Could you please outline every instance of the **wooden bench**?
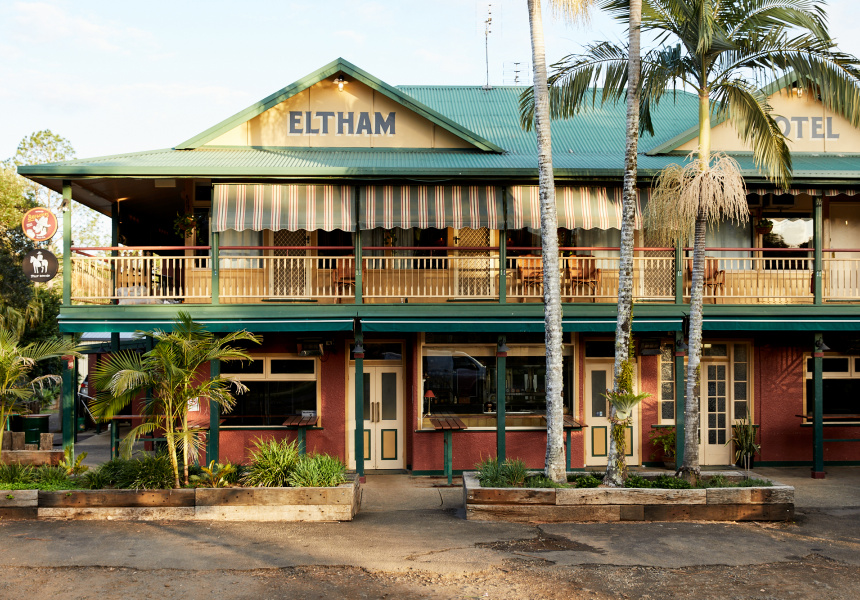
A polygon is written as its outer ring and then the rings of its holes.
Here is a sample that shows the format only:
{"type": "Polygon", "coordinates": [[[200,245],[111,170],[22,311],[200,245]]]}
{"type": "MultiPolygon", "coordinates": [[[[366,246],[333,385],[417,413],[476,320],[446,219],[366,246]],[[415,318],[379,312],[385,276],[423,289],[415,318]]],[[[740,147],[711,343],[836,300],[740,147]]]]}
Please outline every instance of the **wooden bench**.
{"type": "Polygon", "coordinates": [[[295,415],[287,417],[282,425],[291,429],[296,429],[299,449],[300,454],[305,454],[306,450],[306,431],[308,427],[313,427],[317,426],[319,420],[319,416],[308,416],[295,415]]]}
{"type": "Polygon", "coordinates": [[[448,485],[452,485],[453,471],[452,432],[468,429],[467,425],[458,417],[451,415],[437,415],[430,417],[431,423],[436,431],[442,431],[444,436],[443,455],[444,472],[447,476],[448,481],[448,485]]]}

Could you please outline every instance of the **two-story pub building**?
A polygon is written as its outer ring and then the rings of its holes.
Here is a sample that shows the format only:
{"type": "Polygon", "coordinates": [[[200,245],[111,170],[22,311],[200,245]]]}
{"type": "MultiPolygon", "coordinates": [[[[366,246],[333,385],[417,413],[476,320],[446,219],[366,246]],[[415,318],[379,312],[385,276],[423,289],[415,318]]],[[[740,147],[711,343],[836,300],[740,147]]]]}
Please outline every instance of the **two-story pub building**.
{"type": "MultiPolygon", "coordinates": [[[[518,99],[523,87],[391,86],[341,58],[173,148],[23,167],[19,173],[112,218],[113,239],[110,248],[75,247],[71,239],[72,203],[65,203],[62,332],[110,332],[116,345],[120,332],[169,327],[180,309],[216,333],[243,328],[263,336],[251,364],[212,364],[210,369],[236,373],[250,389],[226,415],[201,402],[197,419],[210,423],[208,458],[242,462],[258,436],[301,437],[307,448],[340,456],[351,468],[440,473],[451,461],[456,472],[498,452],[540,468],[545,455],[545,367],[536,140],[518,124],[518,99]]],[[[860,176],[860,133],[811,94],[798,93],[789,76],[766,89],[793,152],[793,189],[778,191],[755,169],[751,154],[727,122],[713,125],[713,147],[738,159],[746,179],[751,220],[745,227],[726,224],[708,234],[699,456],[703,465],[731,464],[731,425],[749,417],[760,427],[761,463],[810,466],[821,477],[826,464],[860,462],[860,445],[850,443],[860,419],[860,206],[854,196],[860,176]]],[[[553,160],[556,178],[564,320],[564,390],[567,462],[570,469],[606,464],[608,420],[604,390],[611,385],[625,127],[624,106],[597,105],[569,120],[553,122],[553,160]]],[[[697,98],[681,91],[655,110],[656,134],[640,139],[635,271],[634,330],[638,389],[652,394],[636,412],[628,443],[631,465],[652,462],[651,430],[674,424],[683,407],[683,319],[689,313],[690,248],[655,248],[640,220],[656,172],[697,148],[697,98]]],[[[71,380],[67,378],[64,409],[71,420],[71,380]]]]}

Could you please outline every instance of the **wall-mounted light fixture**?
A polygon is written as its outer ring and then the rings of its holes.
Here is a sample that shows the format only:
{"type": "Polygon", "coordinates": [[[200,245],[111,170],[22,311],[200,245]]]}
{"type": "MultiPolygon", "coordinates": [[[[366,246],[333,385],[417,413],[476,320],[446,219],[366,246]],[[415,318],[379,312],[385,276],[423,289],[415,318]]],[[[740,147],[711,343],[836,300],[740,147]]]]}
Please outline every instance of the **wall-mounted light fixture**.
{"type": "Polygon", "coordinates": [[[815,340],[815,348],[817,352],[824,352],[829,351],[832,349],[829,347],[824,343],[822,338],[820,338],[815,340]]]}
{"type": "Polygon", "coordinates": [[[340,92],[344,91],[344,85],[348,84],[349,82],[345,80],[342,76],[338,76],[334,81],[333,83],[337,85],[340,92]]]}

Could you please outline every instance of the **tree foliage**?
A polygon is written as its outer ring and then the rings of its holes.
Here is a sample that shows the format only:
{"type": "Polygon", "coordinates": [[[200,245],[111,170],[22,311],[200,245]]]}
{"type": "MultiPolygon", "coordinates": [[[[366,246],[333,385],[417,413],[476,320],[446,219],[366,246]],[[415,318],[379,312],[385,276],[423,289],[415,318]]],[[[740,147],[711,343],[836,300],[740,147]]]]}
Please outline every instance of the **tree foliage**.
{"type": "MultiPolygon", "coordinates": [[[[25,403],[34,398],[43,387],[59,383],[60,377],[54,374],[35,375],[34,370],[38,363],[68,355],[77,355],[75,344],[55,339],[23,345],[14,333],[7,329],[0,329],[0,423],[5,424],[9,415],[13,412],[22,410],[25,403]]],[[[0,427],[0,447],[2,444],[4,427],[0,427]]]]}
{"type": "MultiPolygon", "coordinates": [[[[15,155],[3,162],[4,170],[13,169],[19,166],[60,162],[74,159],[76,155],[71,142],[65,138],[46,129],[31,134],[22,139],[17,148],[15,155]]],[[[73,239],[76,245],[93,246],[107,246],[109,231],[107,218],[90,208],[77,204],[73,214],[73,239]]],[[[27,207],[42,206],[51,210],[57,217],[61,233],[63,214],[61,210],[62,196],[44,186],[22,177],[17,177],[17,185],[27,203],[27,207]]]]}
{"type": "Polygon", "coordinates": [[[198,451],[201,429],[189,425],[188,415],[189,405],[193,398],[203,402],[210,400],[218,404],[227,413],[235,402],[233,390],[242,394],[247,388],[236,378],[229,376],[204,377],[200,370],[213,361],[251,360],[245,351],[230,345],[241,340],[258,344],[260,339],[244,330],[217,337],[191,318],[187,312],[180,312],[170,333],[158,330],[136,333],[154,343],[154,347],[144,354],[128,351],[113,354],[100,361],[93,373],[97,394],[90,406],[95,417],[109,418],[114,416],[141,394],[147,394],[141,401],[142,423],[133,429],[122,443],[121,449],[125,457],[130,457],[133,445],[140,436],[163,431],[175,479],[175,487],[180,487],[179,461],[178,456],[181,450],[183,467],[183,483],[188,484],[188,468],[191,455],[198,451]]]}

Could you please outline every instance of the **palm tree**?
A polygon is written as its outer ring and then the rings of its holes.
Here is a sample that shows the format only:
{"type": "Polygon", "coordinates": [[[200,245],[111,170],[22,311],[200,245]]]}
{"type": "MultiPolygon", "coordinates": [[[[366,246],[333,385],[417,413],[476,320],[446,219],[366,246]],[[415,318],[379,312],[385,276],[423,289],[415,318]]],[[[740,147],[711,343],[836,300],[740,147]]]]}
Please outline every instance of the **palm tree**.
{"type": "MultiPolygon", "coordinates": [[[[610,420],[617,420],[617,406],[613,400],[633,396],[633,389],[625,389],[623,372],[629,355],[632,327],[633,281],[633,257],[637,170],[637,153],[639,129],[640,77],[640,44],[641,0],[630,0],[628,12],[628,47],[627,76],[631,93],[626,94],[627,116],[624,182],[623,187],[621,234],[615,351],[613,392],[609,394],[610,404],[610,420]]],[[[610,436],[607,458],[607,468],[603,483],[612,486],[623,485],[623,474],[626,469],[624,451],[619,452],[616,436],[610,436]]],[[[535,105],[538,92],[536,76],[534,93],[524,93],[521,103],[522,124],[527,129],[537,123],[535,105]]],[[[576,18],[586,17],[592,1],[567,3],[566,12],[576,18]]],[[[552,105],[554,110],[560,102],[556,100],[552,105]]],[[[578,111],[578,107],[572,107],[571,113],[578,111]]],[[[548,440],[550,435],[548,418],[548,440]]]]}
{"type": "MultiPolygon", "coordinates": [[[[562,395],[563,387],[562,318],[558,240],[558,223],[552,162],[549,107],[549,98],[540,0],[528,0],[528,5],[534,73],[534,126],[537,134],[540,208],[541,218],[541,239],[543,262],[546,362],[546,401],[547,445],[545,463],[545,475],[554,481],[560,483],[566,482],[566,472],[563,441],[563,412],[562,395]]],[[[550,0],[552,5],[571,20],[576,20],[586,15],[592,0],[550,0]]]]}
{"type": "Polygon", "coordinates": [[[181,448],[183,459],[183,483],[188,484],[189,453],[198,450],[200,428],[189,427],[188,414],[189,401],[196,398],[214,400],[226,413],[235,404],[231,388],[242,394],[248,388],[231,376],[201,377],[200,369],[212,361],[252,360],[246,352],[229,344],[239,341],[259,342],[259,338],[244,330],[227,334],[219,338],[191,319],[189,313],[179,312],[172,332],[154,331],[137,333],[154,341],[154,348],[143,354],[127,351],[110,355],[95,367],[93,378],[98,391],[90,406],[95,417],[109,418],[117,414],[135,398],[148,391],[141,408],[143,422],[132,430],[122,443],[121,449],[124,456],[129,457],[134,444],[139,437],[159,430],[164,432],[169,456],[173,470],[175,487],[180,487],[180,482],[177,450],[181,448]]]}
{"type": "Polygon", "coordinates": [[[46,385],[55,385],[61,381],[61,377],[53,374],[47,374],[32,378],[31,373],[37,362],[69,355],[77,356],[77,352],[74,343],[55,339],[21,346],[17,335],[4,327],[0,332],[0,447],[2,447],[3,436],[6,423],[10,414],[23,409],[25,403],[33,398],[46,385]]]}
{"type": "MultiPolygon", "coordinates": [[[[681,243],[694,230],[694,244],[686,398],[694,398],[701,352],[705,227],[726,219],[744,221],[748,216],[743,180],[732,158],[711,155],[710,137],[711,117],[726,119],[752,150],[756,167],[779,186],[787,187],[791,178],[791,158],[785,138],[772,117],[766,95],[749,80],[790,74],[799,88],[818,95],[826,107],[847,118],[855,127],[860,125],[860,83],[857,59],[838,50],[827,30],[824,3],[816,0],[745,0],[717,3],[710,0],[642,0],[642,29],[654,32],[662,45],[647,52],[641,62],[640,130],[653,134],[650,110],[680,86],[695,91],[699,98],[699,137],[697,157],[684,166],[672,166],[661,174],[649,206],[647,223],[659,238],[681,243]]],[[[583,53],[566,57],[550,79],[552,116],[571,117],[586,100],[589,87],[602,83],[601,101],[617,101],[627,90],[628,49],[609,42],[590,44],[583,53]]],[[[686,402],[684,461],[679,473],[690,479],[699,477],[698,448],[699,404],[686,402]]],[[[629,0],[601,0],[598,4],[622,21],[628,20],[629,0]]]]}

